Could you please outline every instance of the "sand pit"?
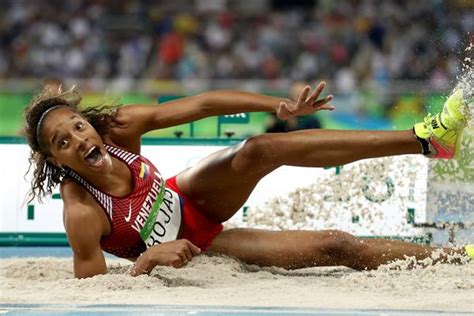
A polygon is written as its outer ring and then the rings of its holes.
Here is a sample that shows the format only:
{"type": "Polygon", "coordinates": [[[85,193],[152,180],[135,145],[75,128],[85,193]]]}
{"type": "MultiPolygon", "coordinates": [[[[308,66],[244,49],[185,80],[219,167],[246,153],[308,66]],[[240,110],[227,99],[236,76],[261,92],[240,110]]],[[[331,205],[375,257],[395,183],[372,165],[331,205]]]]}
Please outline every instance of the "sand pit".
{"type": "Polygon", "coordinates": [[[292,271],[276,268],[262,268],[246,265],[227,257],[202,255],[195,258],[187,267],[180,269],[157,267],[150,276],[131,277],[125,273],[132,264],[123,260],[109,260],[109,274],[81,280],[72,278],[72,260],[68,258],[24,258],[2,259],[0,263],[0,279],[1,287],[0,304],[12,303],[27,304],[149,304],[262,306],[361,309],[395,309],[455,311],[474,312],[474,262],[464,265],[454,265],[440,264],[421,269],[407,270],[395,270],[384,267],[376,271],[359,272],[342,267],[301,269],[292,271]]]}

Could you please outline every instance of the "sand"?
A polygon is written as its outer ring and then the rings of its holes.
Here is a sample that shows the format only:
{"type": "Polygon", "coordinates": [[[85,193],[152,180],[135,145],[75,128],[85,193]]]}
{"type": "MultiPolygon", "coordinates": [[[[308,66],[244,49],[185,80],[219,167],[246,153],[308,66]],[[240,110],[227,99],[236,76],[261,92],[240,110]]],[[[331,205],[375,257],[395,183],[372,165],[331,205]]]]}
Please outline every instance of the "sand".
{"type": "Polygon", "coordinates": [[[353,309],[406,309],[474,312],[474,262],[463,265],[438,264],[421,269],[406,270],[399,263],[396,270],[393,265],[383,267],[376,271],[359,272],[343,267],[324,267],[303,269],[290,271],[278,268],[262,268],[247,265],[228,257],[214,255],[199,255],[185,268],[156,267],[150,276],[131,277],[126,273],[132,264],[124,260],[108,260],[109,274],[80,280],[73,278],[71,258],[16,258],[0,260],[0,280],[1,288],[0,303],[67,304],[163,304],[190,305],[267,306],[353,309]]]}

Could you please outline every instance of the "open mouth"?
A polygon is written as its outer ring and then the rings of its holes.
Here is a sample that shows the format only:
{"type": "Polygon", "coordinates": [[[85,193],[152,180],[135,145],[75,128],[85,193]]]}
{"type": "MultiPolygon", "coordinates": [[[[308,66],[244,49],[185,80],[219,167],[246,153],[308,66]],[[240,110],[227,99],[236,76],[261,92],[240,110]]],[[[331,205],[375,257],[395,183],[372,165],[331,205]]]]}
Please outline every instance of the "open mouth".
{"type": "Polygon", "coordinates": [[[98,146],[94,146],[92,147],[91,147],[85,156],[85,159],[87,163],[93,166],[97,166],[100,165],[103,160],[103,156],[98,146]]]}

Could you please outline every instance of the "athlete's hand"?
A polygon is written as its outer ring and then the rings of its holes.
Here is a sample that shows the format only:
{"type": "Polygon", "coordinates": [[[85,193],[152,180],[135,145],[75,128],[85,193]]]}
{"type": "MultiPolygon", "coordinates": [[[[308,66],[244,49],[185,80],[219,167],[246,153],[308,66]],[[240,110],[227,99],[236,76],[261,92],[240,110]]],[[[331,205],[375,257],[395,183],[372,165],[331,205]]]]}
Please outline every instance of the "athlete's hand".
{"type": "Polygon", "coordinates": [[[290,118],[290,117],[308,115],[320,110],[327,110],[331,111],[335,109],[333,105],[327,104],[333,99],[333,95],[328,95],[327,97],[318,100],[318,98],[325,87],[326,83],[322,80],[317,86],[314,91],[311,92],[311,87],[307,86],[302,90],[297,100],[293,101],[281,102],[277,109],[277,117],[284,120],[290,118]]]}
{"type": "Polygon", "coordinates": [[[155,245],[147,249],[136,261],[134,265],[130,270],[130,274],[133,276],[137,276],[141,274],[147,274],[151,272],[154,267],[158,265],[171,266],[178,268],[184,267],[188,262],[192,260],[194,256],[200,254],[201,250],[191,242],[185,239],[181,239],[173,241],[166,242],[159,245],[155,245]]]}

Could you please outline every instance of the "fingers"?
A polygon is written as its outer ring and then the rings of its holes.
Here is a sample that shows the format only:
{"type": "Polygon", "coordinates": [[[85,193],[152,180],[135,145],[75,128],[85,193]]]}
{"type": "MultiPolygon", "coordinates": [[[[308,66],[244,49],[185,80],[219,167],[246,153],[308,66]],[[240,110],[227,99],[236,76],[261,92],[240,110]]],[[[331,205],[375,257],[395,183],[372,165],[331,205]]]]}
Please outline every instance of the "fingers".
{"type": "Polygon", "coordinates": [[[175,259],[172,264],[175,268],[180,268],[186,266],[188,262],[192,260],[194,256],[195,256],[201,253],[201,249],[189,241],[184,239],[182,241],[183,243],[181,249],[179,249],[176,253],[178,257],[176,261],[175,259]]]}
{"type": "Polygon", "coordinates": [[[139,275],[139,274],[136,269],[135,266],[136,265],[132,266],[128,272],[132,277],[135,277],[139,275]]]}
{"type": "Polygon", "coordinates": [[[333,99],[333,95],[328,95],[323,99],[317,100],[326,86],[326,82],[322,80],[316,87],[314,91],[310,93],[311,89],[308,85],[302,91],[299,97],[297,102],[292,109],[290,107],[291,105],[284,102],[280,103],[280,109],[284,108],[286,111],[280,111],[282,116],[288,117],[294,114],[300,107],[305,106],[312,106],[313,108],[322,109],[333,110],[334,108],[333,106],[323,107],[324,105],[328,103],[333,99]]]}
{"type": "Polygon", "coordinates": [[[179,258],[179,262],[180,261],[184,263],[186,263],[191,260],[192,260],[192,256],[190,250],[186,248],[179,250],[176,253],[179,258]]]}
{"type": "Polygon", "coordinates": [[[309,86],[306,86],[302,91],[299,96],[297,102],[297,104],[302,104],[306,102],[307,98],[308,95],[311,89],[309,86]]]}
{"type": "Polygon", "coordinates": [[[185,258],[184,258],[186,262],[191,261],[193,258],[195,256],[201,253],[201,252],[200,248],[199,248],[189,241],[187,240],[185,240],[185,245],[183,249],[183,252],[185,256],[185,258]]]}
{"type": "Polygon", "coordinates": [[[318,100],[313,103],[313,108],[317,108],[320,109],[328,103],[333,100],[333,95],[329,95],[324,98],[325,99],[318,100]]]}
{"type": "Polygon", "coordinates": [[[317,109],[319,110],[327,110],[331,111],[335,110],[335,107],[331,105],[325,105],[321,107],[317,109]]]}
{"type": "Polygon", "coordinates": [[[188,261],[189,260],[184,260],[181,258],[174,260],[171,264],[172,267],[177,268],[181,268],[187,265],[188,261]]]}
{"type": "Polygon", "coordinates": [[[189,242],[190,249],[193,256],[193,257],[201,253],[201,249],[195,245],[193,243],[189,242]]]}
{"type": "Polygon", "coordinates": [[[136,261],[129,271],[128,271],[131,276],[138,276],[142,274],[148,273],[148,263],[144,255],[142,254],[136,261]]]}
{"type": "Polygon", "coordinates": [[[134,265],[129,269],[128,273],[133,277],[135,277],[143,274],[147,274],[149,273],[145,270],[144,270],[136,265],[134,265]]]}
{"type": "Polygon", "coordinates": [[[326,86],[326,82],[324,81],[323,81],[319,83],[316,88],[306,101],[308,102],[306,103],[312,104],[315,102],[323,90],[326,86]]]}

